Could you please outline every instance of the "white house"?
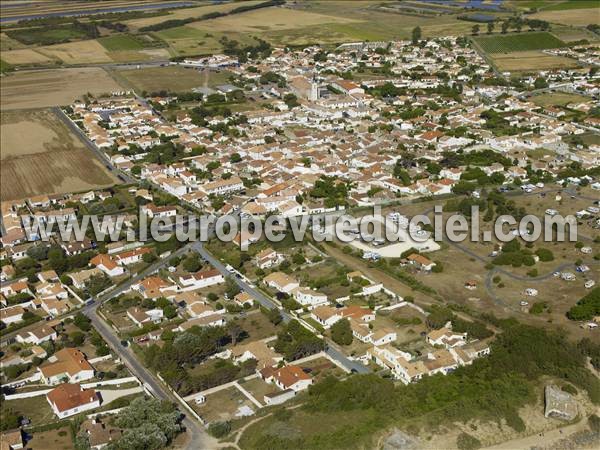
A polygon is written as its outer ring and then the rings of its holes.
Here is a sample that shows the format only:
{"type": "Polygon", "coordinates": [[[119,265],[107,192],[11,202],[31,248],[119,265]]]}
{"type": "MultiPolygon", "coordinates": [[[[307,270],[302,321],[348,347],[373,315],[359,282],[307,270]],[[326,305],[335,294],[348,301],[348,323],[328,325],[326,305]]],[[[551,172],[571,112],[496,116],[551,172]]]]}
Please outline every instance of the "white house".
{"type": "Polygon", "coordinates": [[[210,286],[224,282],[225,280],[222,274],[216,269],[210,269],[204,270],[188,275],[182,276],[178,279],[184,288],[183,291],[198,289],[210,286]]]}
{"type": "Polygon", "coordinates": [[[317,291],[312,290],[308,288],[298,287],[293,292],[293,296],[301,305],[306,306],[315,306],[325,304],[329,302],[326,295],[317,291]]]}
{"type": "Polygon", "coordinates": [[[39,367],[38,370],[41,374],[42,381],[46,384],[53,385],[61,383],[65,381],[72,383],[88,380],[94,377],[94,369],[88,361],[83,353],[77,349],[73,348],[65,348],[60,350],[50,357],[47,363],[39,367]]]}
{"type": "Polygon", "coordinates": [[[93,409],[100,406],[100,398],[94,389],[82,389],[79,384],[70,384],[66,383],[58,386],[46,394],[46,398],[52,409],[59,419],[61,419],[93,409]]]}

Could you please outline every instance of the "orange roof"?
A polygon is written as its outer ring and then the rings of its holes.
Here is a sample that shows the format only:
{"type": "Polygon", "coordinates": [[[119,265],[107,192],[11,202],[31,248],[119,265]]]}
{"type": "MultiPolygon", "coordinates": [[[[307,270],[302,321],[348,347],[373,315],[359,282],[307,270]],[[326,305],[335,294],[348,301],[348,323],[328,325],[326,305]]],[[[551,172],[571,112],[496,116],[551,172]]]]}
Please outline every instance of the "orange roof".
{"type": "Polygon", "coordinates": [[[66,383],[58,386],[48,393],[47,396],[48,400],[55,405],[56,409],[61,412],[89,404],[97,400],[97,395],[94,389],[82,389],[79,384],[70,384],[66,383]]]}
{"type": "Polygon", "coordinates": [[[118,266],[117,265],[108,254],[99,254],[90,260],[90,264],[94,266],[97,266],[102,265],[108,269],[108,270],[112,270],[116,268],[118,266]]]}
{"type": "Polygon", "coordinates": [[[287,389],[298,381],[303,380],[309,380],[312,378],[302,370],[299,366],[292,365],[288,365],[281,368],[275,372],[273,376],[287,389]]]}
{"type": "Polygon", "coordinates": [[[422,255],[416,253],[409,255],[407,259],[410,261],[413,261],[425,266],[432,264],[432,261],[422,255]]]}
{"type": "Polygon", "coordinates": [[[151,249],[146,247],[142,247],[131,250],[116,254],[115,256],[118,260],[132,257],[145,254],[151,252],[151,249]]]}
{"type": "Polygon", "coordinates": [[[344,317],[351,317],[359,319],[366,315],[371,315],[373,314],[372,310],[356,305],[351,305],[340,310],[340,314],[344,317]]]}
{"type": "Polygon", "coordinates": [[[71,376],[75,375],[81,371],[88,370],[94,370],[87,360],[83,353],[77,349],[71,348],[64,348],[54,354],[56,361],[40,367],[40,370],[45,377],[50,377],[66,373],[71,376]]]}

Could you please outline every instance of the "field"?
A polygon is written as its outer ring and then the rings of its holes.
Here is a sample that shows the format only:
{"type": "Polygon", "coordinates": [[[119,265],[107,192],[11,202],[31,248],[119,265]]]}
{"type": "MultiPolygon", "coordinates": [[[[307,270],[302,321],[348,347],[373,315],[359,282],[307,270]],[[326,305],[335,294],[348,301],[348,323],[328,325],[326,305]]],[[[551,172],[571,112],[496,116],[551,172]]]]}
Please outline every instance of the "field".
{"type": "MultiPolygon", "coordinates": [[[[565,25],[584,26],[595,23],[598,23],[598,17],[599,13],[597,3],[595,12],[590,9],[579,9],[557,10],[552,11],[544,10],[528,17],[535,19],[544,20],[552,23],[556,23],[565,25]]],[[[589,4],[595,3],[593,2],[586,2],[589,4]]]]}
{"type": "Polygon", "coordinates": [[[109,51],[134,50],[140,50],[144,48],[144,46],[141,42],[130,35],[126,34],[119,34],[98,39],[98,42],[102,45],[109,51]]]}
{"type": "Polygon", "coordinates": [[[505,54],[494,54],[492,58],[495,65],[500,71],[519,72],[533,72],[543,70],[564,68],[563,69],[579,67],[576,60],[565,57],[550,55],[544,53],[540,51],[528,51],[526,52],[516,52],[505,54]]]}
{"type": "MultiPolygon", "coordinates": [[[[89,1],[71,1],[67,2],[55,0],[43,0],[45,1],[35,2],[26,1],[18,2],[11,2],[15,4],[11,8],[5,7],[2,8],[1,17],[7,20],[14,17],[14,21],[18,20],[18,16],[36,15],[66,12],[79,12],[83,14],[87,11],[96,9],[138,6],[159,3],[163,3],[157,1],[135,0],[89,1]]],[[[158,10],[149,10],[153,12],[158,10]]]]}
{"type": "Polygon", "coordinates": [[[41,53],[53,59],[59,60],[67,64],[87,64],[113,62],[105,49],[97,40],[85,40],[87,41],[73,42],[42,47],[36,49],[41,53]]]}
{"type": "Polygon", "coordinates": [[[20,199],[36,195],[72,192],[110,186],[118,182],[113,177],[76,136],[75,137],[52,111],[44,110],[35,111],[3,112],[1,119],[1,142],[0,149],[1,163],[0,197],[2,201],[20,199]]]}
{"type": "Polygon", "coordinates": [[[30,71],[22,71],[8,75],[2,79],[1,102],[1,110],[36,108],[70,104],[76,99],[89,92],[95,95],[117,91],[122,89],[105,71],[99,68],[73,68],[65,69],[30,71]]]}
{"type": "MultiPolygon", "coordinates": [[[[207,1],[205,5],[192,8],[178,9],[170,11],[167,15],[156,17],[141,18],[124,21],[124,23],[133,29],[137,29],[163,22],[168,20],[183,19],[191,17],[200,17],[206,14],[216,12],[225,13],[239,6],[234,3],[230,3],[218,5],[213,4],[207,1]]],[[[244,3],[247,4],[251,4],[260,3],[260,0],[252,0],[244,3]]]]}
{"type": "Polygon", "coordinates": [[[550,33],[546,32],[533,32],[529,33],[518,33],[505,35],[483,36],[474,38],[475,42],[487,53],[492,53],[490,54],[538,50],[563,47],[566,44],[550,33]]]}
{"type": "MultiPolygon", "coordinates": [[[[221,47],[219,40],[223,35],[243,43],[251,41],[253,37],[266,40],[274,45],[298,45],[314,43],[329,44],[361,40],[379,40],[406,39],[410,37],[412,29],[417,25],[421,26],[425,37],[467,33],[473,25],[457,19],[457,15],[445,15],[438,17],[424,17],[393,13],[379,8],[380,2],[372,0],[366,1],[332,1],[299,2],[294,8],[269,8],[208,20],[194,22],[184,26],[158,31],[156,35],[168,42],[173,52],[179,55],[189,55],[202,54],[220,51],[221,47]]],[[[154,18],[153,23],[160,22],[159,18],[154,18]]],[[[183,13],[175,11],[172,16],[183,13]]],[[[188,9],[188,13],[195,9],[188,9]]]]}
{"type": "Polygon", "coordinates": [[[57,429],[41,432],[37,432],[33,434],[33,438],[27,442],[27,448],[34,450],[67,450],[75,448],[72,441],[70,426],[64,426],[64,427],[57,429]]]}
{"type": "Polygon", "coordinates": [[[531,101],[537,105],[545,107],[550,106],[565,106],[570,103],[576,103],[587,102],[591,100],[589,97],[587,97],[575,94],[564,93],[560,92],[550,93],[545,94],[537,95],[531,98],[531,101]]]}
{"type": "Polygon", "coordinates": [[[131,86],[138,92],[146,91],[151,92],[163,90],[168,90],[174,92],[189,90],[193,88],[204,86],[213,86],[216,84],[222,84],[228,82],[229,72],[223,71],[218,73],[206,71],[202,72],[192,68],[185,68],[181,66],[169,66],[165,67],[150,67],[139,69],[129,69],[116,72],[117,76],[124,79],[124,82],[131,86]]]}

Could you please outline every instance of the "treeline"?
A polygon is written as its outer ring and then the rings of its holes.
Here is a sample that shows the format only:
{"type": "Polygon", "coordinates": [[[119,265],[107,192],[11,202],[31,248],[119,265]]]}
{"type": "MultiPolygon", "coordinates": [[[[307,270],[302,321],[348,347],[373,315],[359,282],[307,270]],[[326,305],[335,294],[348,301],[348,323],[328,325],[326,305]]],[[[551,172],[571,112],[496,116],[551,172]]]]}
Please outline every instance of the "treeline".
{"type": "Polygon", "coordinates": [[[181,26],[191,23],[201,21],[213,19],[226,16],[274,6],[279,6],[285,3],[285,0],[270,0],[254,5],[242,6],[235,8],[228,12],[213,12],[205,14],[199,17],[193,17],[182,19],[173,19],[140,28],[140,31],[145,32],[153,32],[181,26]]]}

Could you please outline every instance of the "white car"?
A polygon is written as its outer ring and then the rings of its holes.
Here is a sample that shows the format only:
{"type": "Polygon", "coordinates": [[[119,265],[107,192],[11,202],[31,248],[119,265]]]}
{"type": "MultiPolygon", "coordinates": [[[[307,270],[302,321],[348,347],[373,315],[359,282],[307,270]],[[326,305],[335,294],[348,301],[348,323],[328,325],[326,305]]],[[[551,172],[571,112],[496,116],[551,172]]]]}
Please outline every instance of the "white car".
{"type": "Polygon", "coordinates": [[[594,280],[589,280],[585,282],[584,286],[587,290],[588,289],[592,288],[596,284],[594,280]]]}

